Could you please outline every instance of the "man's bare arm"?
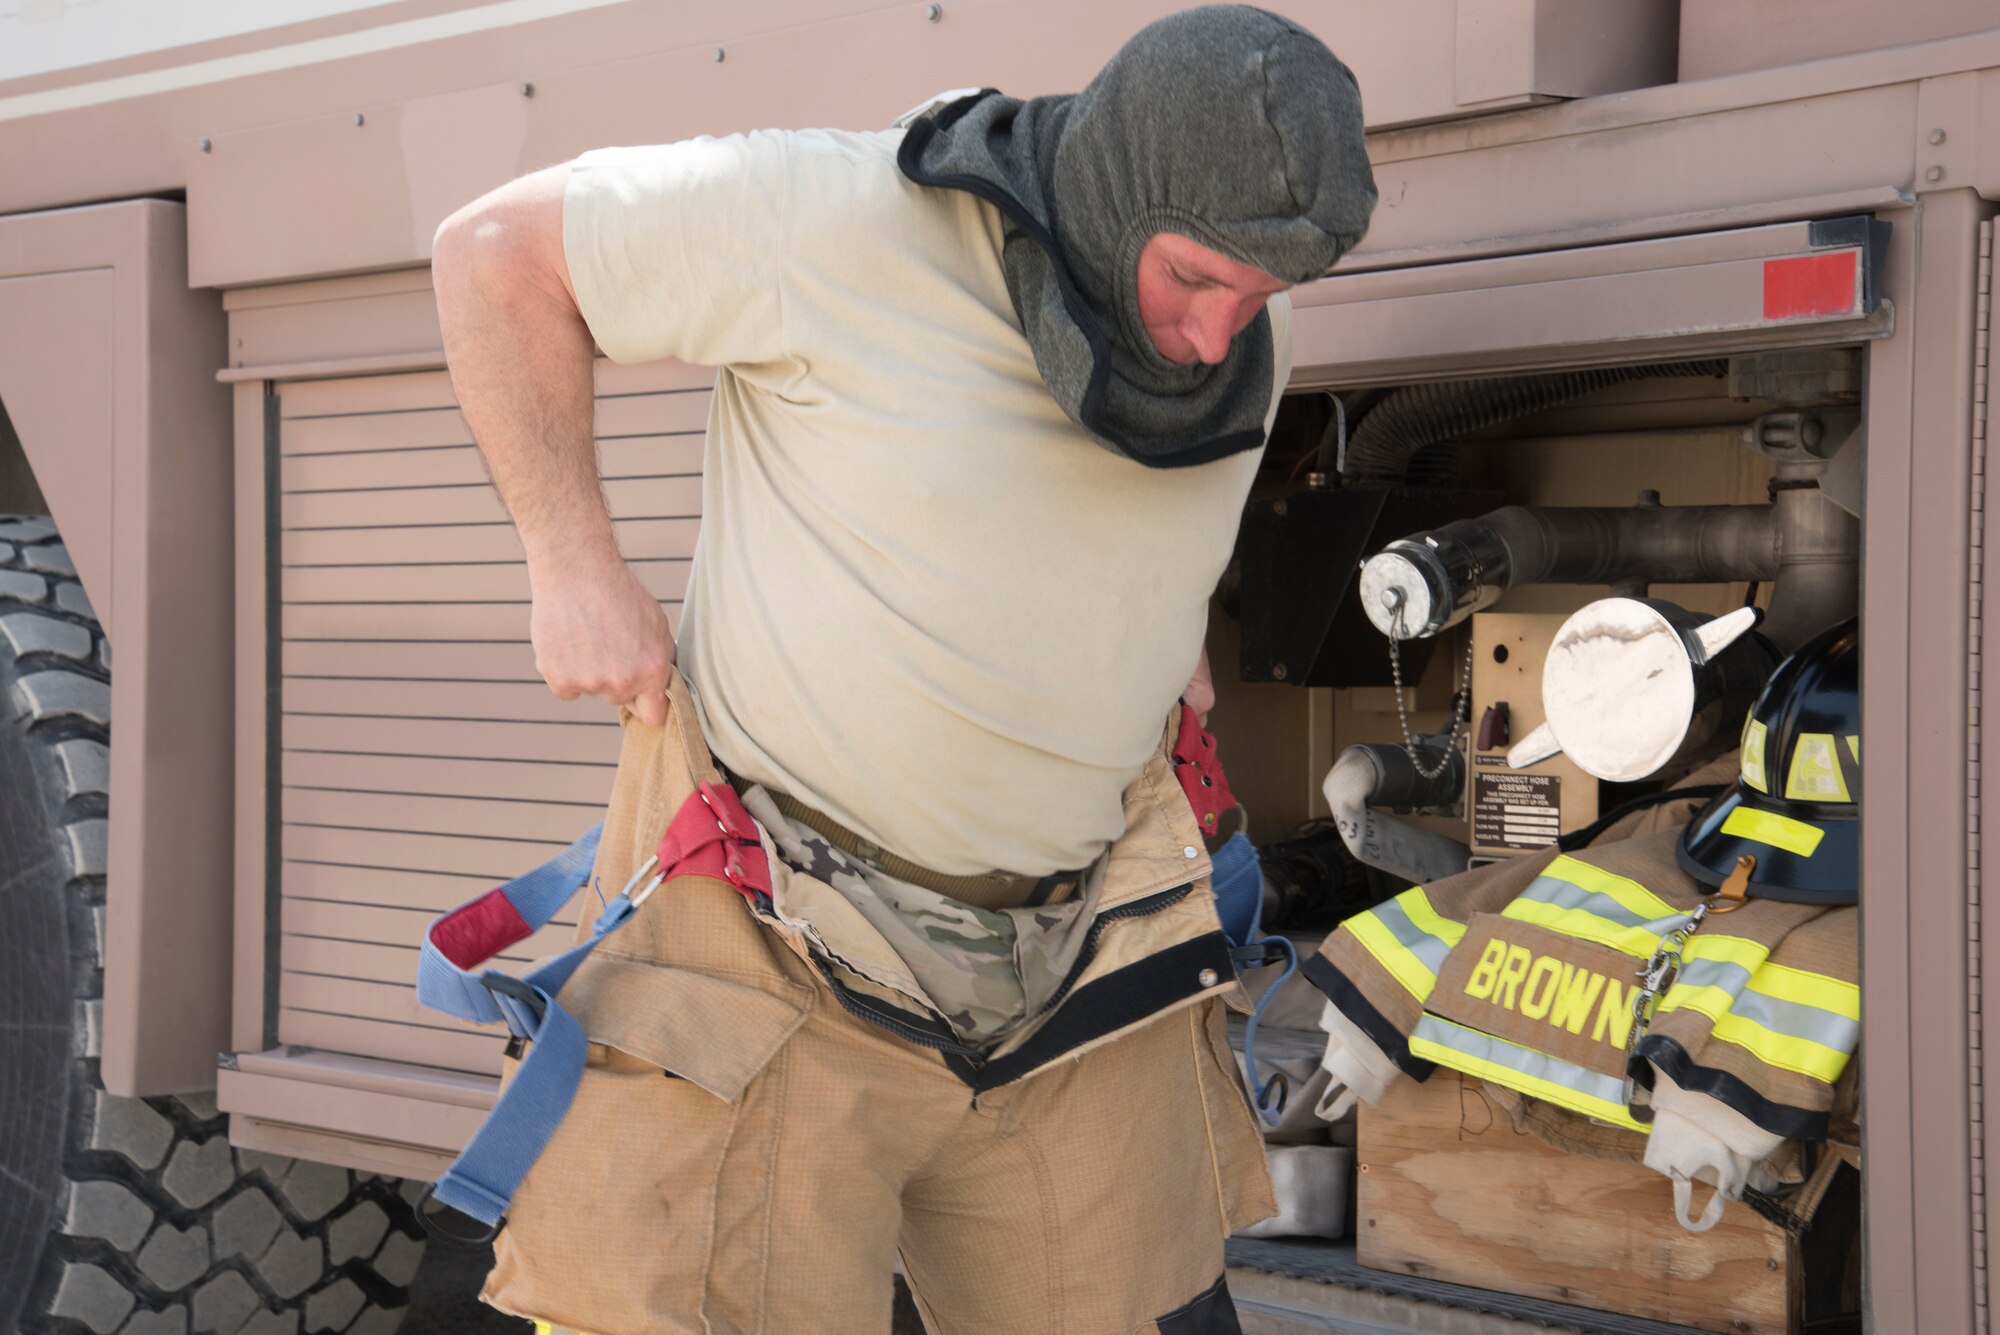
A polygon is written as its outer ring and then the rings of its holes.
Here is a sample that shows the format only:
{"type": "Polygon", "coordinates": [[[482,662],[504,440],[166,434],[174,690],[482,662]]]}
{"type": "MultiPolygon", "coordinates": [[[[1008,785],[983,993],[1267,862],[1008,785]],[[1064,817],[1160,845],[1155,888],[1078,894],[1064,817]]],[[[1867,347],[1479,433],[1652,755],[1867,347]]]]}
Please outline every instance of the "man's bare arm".
{"type": "Polygon", "coordinates": [[[645,723],[665,722],[664,683],[674,646],[664,612],[620,556],[600,487],[593,436],[592,338],[577,306],[563,251],[563,195],[569,169],[565,164],[523,177],[465,206],[440,225],[433,248],[433,277],[448,365],[459,403],[526,550],[533,602],[529,624],[538,668],[554,693],[565,700],[588,694],[628,708],[645,723]]]}

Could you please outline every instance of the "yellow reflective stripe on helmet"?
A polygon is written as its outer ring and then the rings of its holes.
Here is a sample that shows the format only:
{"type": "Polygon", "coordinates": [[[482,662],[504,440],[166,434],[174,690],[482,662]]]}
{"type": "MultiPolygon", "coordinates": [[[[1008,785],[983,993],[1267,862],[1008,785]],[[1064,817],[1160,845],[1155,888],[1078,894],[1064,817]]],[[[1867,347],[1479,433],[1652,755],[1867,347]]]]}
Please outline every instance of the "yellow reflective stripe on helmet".
{"type": "Polygon", "coordinates": [[[1556,858],[1544,869],[1543,876],[1566,880],[1589,892],[1605,895],[1639,918],[1648,920],[1680,915],[1683,911],[1675,908],[1638,882],[1606,871],[1583,861],[1564,855],[1556,858]]]}
{"type": "Polygon", "coordinates": [[[1747,719],[1740,743],[1740,777],[1745,784],[1761,792],[1769,792],[1765,758],[1767,731],[1765,724],[1753,718],[1747,719]]]}
{"type": "Polygon", "coordinates": [[[1795,741],[1784,793],[1786,799],[1826,802],[1852,802],[1851,796],[1836,755],[1836,738],[1830,733],[1803,733],[1795,741]]]}
{"type": "Polygon", "coordinates": [[[1644,1132],[1650,1128],[1632,1118],[1624,1099],[1624,1081],[1426,1013],[1408,1040],[1412,1054],[1442,1066],[1486,1079],[1588,1116],[1644,1132]]]}
{"type": "Polygon", "coordinates": [[[535,1335],[583,1335],[567,1327],[555,1326],[546,1321],[536,1320],[534,1326],[535,1335]]]}
{"type": "Polygon", "coordinates": [[[1462,939],[1465,928],[1438,915],[1420,886],[1346,921],[1343,925],[1401,986],[1422,1002],[1428,997],[1447,954],[1462,939]]]}
{"type": "Polygon", "coordinates": [[[1811,857],[1824,837],[1824,831],[1814,825],[1777,813],[1744,806],[1737,806],[1725,819],[1720,832],[1772,846],[1802,857],[1811,857]]]}

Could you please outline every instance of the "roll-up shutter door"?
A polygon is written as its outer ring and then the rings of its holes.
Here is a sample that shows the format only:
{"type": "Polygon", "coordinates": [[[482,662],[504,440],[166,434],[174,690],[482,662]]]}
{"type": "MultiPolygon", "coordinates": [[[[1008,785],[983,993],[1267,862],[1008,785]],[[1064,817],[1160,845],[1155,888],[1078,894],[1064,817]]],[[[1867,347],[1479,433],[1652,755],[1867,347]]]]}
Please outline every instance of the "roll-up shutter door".
{"type": "MultiPolygon", "coordinates": [[[[552,855],[602,815],[620,747],[615,713],[600,700],[558,701],[538,678],[528,637],[529,592],[522,550],[441,372],[280,384],[275,550],[280,618],[278,787],[272,836],[279,843],[279,1042],[478,1073],[498,1072],[501,1040],[418,1008],[412,986],[419,937],[430,917],[552,855]]],[[[708,372],[675,366],[623,368],[597,363],[597,440],[606,493],[623,552],[677,627],[698,526],[702,440],[710,396],[708,372]]],[[[550,954],[567,941],[578,905],[507,955],[517,962],[550,954]]]]}

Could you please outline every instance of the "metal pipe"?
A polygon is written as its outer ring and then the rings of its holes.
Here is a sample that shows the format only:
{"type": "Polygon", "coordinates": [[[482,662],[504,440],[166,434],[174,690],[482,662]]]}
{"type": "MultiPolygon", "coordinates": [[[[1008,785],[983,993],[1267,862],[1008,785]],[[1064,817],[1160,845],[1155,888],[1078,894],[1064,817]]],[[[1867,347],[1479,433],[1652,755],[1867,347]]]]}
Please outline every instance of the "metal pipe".
{"type": "Polygon", "coordinates": [[[1515,585],[1535,583],[1611,584],[1637,588],[1650,583],[1686,583],[1776,579],[1782,568],[1773,506],[1661,506],[1656,492],[1644,492],[1635,507],[1509,507],[1394,542],[1363,565],[1360,583],[1364,609],[1381,632],[1401,639],[1434,635],[1489,605],[1515,585]]]}
{"type": "Polygon", "coordinates": [[[1774,505],[1780,565],[1762,632],[1788,654],[1826,627],[1856,614],[1859,604],[1860,521],[1812,486],[1777,491],[1774,505]]]}

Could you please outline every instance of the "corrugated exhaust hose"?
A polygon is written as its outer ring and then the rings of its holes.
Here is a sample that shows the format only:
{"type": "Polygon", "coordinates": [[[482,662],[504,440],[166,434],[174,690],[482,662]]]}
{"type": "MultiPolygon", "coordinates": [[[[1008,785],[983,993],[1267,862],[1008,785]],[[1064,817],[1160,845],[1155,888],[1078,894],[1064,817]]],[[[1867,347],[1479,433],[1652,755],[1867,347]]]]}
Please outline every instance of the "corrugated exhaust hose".
{"type": "Polygon", "coordinates": [[[1394,391],[1377,403],[1354,427],[1348,442],[1345,481],[1350,484],[1391,485],[1406,481],[1412,460],[1425,448],[1573,400],[1622,382],[1645,378],[1727,375],[1725,359],[1692,362],[1598,368],[1550,373],[1414,384],[1394,391]]]}

